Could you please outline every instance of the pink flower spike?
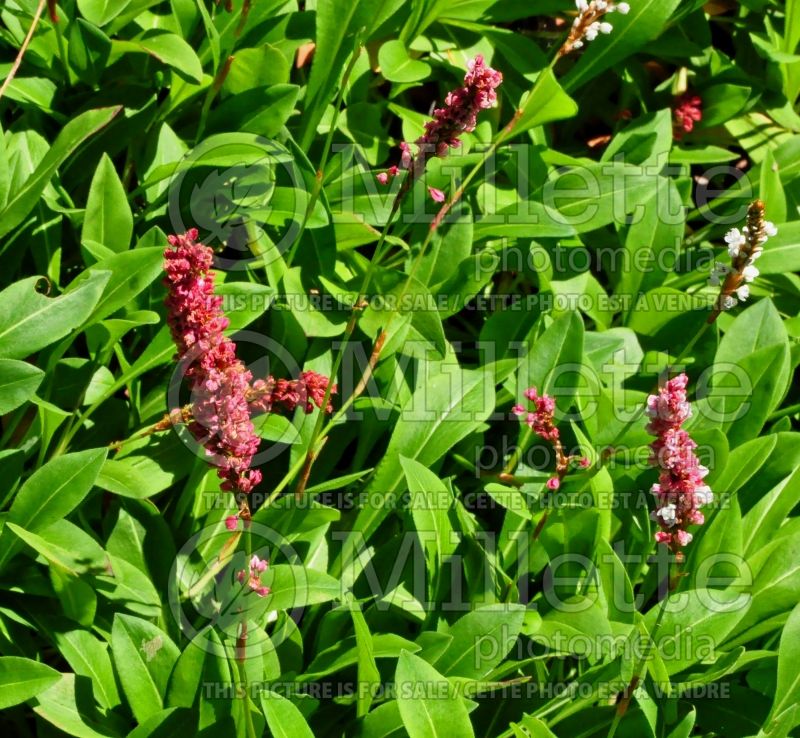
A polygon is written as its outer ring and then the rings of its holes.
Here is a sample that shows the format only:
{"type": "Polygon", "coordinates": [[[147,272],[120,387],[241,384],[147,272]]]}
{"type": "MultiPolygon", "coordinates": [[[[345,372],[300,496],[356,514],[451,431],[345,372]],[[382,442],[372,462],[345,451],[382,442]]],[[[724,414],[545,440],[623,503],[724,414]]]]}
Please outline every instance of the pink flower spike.
{"type": "Polygon", "coordinates": [[[651,443],[651,463],[660,469],[658,483],[654,484],[651,491],[656,498],[656,509],[654,516],[661,530],[656,533],[656,542],[667,544],[675,551],[691,542],[693,536],[685,529],[690,525],[701,525],[705,518],[698,508],[713,501],[713,493],[703,481],[709,470],[701,465],[695,453],[697,445],[682,426],[691,416],[691,409],[687,400],[688,376],[681,374],[665,383],[657,395],[648,396],[646,413],[651,418],[646,430],[657,438],[651,443]]]}
{"type": "Polygon", "coordinates": [[[382,172],[376,175],[376,179],[380,184],[384,185],[388,184],[389,176],[387,172],[382,172]]]}
{"type": "MultiPolygon", "coordinates": [[[[253,383],[250,402],[252,412],[274,412],[277,408],[292,413],[299,405],[307,415],[316,408],[321,409],[331,379],[314,371],[304,371],[296,380],[276,379],[270,376],[267,380],[257,380],[253,383]]],[[[330,400],[325,409],[325,413],[330,413],[334,410],[330,400]]],[[[333,384],[331,388],[331,396],[337,392],[337,385],[333,384]]]]}
{"type": "Polygon", "coordinates": [[[225,524],[226,528],[230,531],[235,531],[238,526],[238,515],[232,515],[234,516],[229,516],[225,518],[225,524]]]}
{"type": "Polygon", "coordinates": [[[561,483],[558,477],[552,477],[547,480],[546,485],[549,490],[554,491],[560,488],[561,483]]]}
{"type": "Polygon", "coordinates": [[[496,88],[502,83],[503,78],[501,73],[487,66],[482,55],[477,55],[468,65],[468,70],[464,78],[463,86],[448,93],[445,97],[443,106],[434,109],[432,119],[425,123],[425,133],[415,143],[418,149],[416,156],[412,154],[409,144],[403,141],[400,145],[401,154],[400,165],[403,169],[413,169],[412,176],[419,177],[425,170],[428,158],[446,156],[450,148],[457,148],[460,144],[460,136],[475,130],[478,114],[482,110],[494,107],[497,102],[496,88]]]}
{"type": "Polygon", "coordinates": [[[261,481],[261,472],[250,467],[260,442],[250,418],[247,396],[251,374],[236,356],[236,345],[223,334],[229,323],[221,310],[222,298],[214,293],[215,274],[210,270],[214,255],[210,248],[196,241],[198,233],[195,228],[182,235],[169,236],[164,265],[166,274],[168,323],[192,393],[191,421],[187,427],[199,444],[203,446],[210,461],[217,466],[218,476],[223,479],[222,490],[248,492],[261,481]]]}
{"type": "Polygon", "coordinates": [[[678,100],[674,110],[674,114],[676,121],[676,138],[680,138],[684,132],[689,133],[693,131],[696,122],[701,121],[703,116],[702,111],[702,99],[697,95],[686,93],[678,100]]]}
{"type": "Polygon", "coordinates": [[[429,186],[427,189],[429,194],[434,201],[439,203],[444,202],[445,198],[444,192],[438,189],[429,186]]]}
{"type": "Polygon", "coordinates": [[[578,466],[582,469],[587,469],[590,465],[590,460],[586,457],[582,457],[578,462],[578,466]]]}

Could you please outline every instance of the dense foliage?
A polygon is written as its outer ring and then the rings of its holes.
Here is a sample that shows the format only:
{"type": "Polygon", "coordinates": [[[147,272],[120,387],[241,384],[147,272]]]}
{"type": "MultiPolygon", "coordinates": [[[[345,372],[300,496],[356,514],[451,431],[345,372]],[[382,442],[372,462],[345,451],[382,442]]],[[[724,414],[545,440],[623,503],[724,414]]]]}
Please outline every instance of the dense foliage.
{"type": "Polygon", "coordinates": [[[0,723],[9,736],[161,736],[533,737],[774,738],[800,735],[800,444],[797,369],[800,358],[800,118],[800,3],[796,0],[307,0],[5,0],[0,6],[0,500],[0,723]]]}

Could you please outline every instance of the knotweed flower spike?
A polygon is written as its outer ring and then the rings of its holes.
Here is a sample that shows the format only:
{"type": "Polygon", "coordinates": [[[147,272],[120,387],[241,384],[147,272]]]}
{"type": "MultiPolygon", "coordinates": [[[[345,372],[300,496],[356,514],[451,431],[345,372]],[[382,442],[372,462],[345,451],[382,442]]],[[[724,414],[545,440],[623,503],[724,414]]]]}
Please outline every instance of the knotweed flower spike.
{"type": "Polygon", "coordinates": [[[591,42],[601,34],[610,34],[613,29],[612,24],[605,19],[606,14],[618,12],[624,15],[629,12],[631,6],[626,2],[614,2],[610,0],[576,0],[576,6],[579,12],[574,21],[568,37],[558,52],[559,57],[565,56],[574,50],[582,48],[586,42],[591,42]]]}
{"type": "Polygon", "coordinates": [[[556,459],[556,474],[547,481],[546,487],[552,491],[557,490],[573,462],[580,468],[587,468],[589,464],[588,459],[575,456],[566,456],[560,438],[560,433],[554,422],[555,400],[546,394],[539,395],[536,387],[531,387],[525,391],[525,397],[533,406],[533,410],[529,410],[520,404],[514,406],[511,411],[518,416],[524,417],[526,423],[534,432],[553,446],[556,459]]]}
{"type": "Polygon", "coordinates": [[[165,256],[168,320],[173,339],[178,349],[178,360],[182,363],[192,391],[191,420],[187,427],[218,468],[217,473],[224,480],[221,489],[247,493],[262,480],[261,471],[249,468],[260,441],[254,430],[247,398],[251,374],[237,357],[235,344],[222,333],[229,324],[221,310],[222,297],[214,295],[214,273],[210,271],[213,255],[211,248],[195,242],[198,236],[196,229],[191,229],[181,236],[170,236],[165,256]]]}
{"type": "Polygon", "coordinates": [[[686,93],[678,100],[674,111],[674,115],[676,123],[675,128],[675,138],[681,138],[684,133],[692,133],[695,123],[702,120],[702,99],[696,94],[686,93]]]}
{"type": "MultiPolygon", "coordinates": [[[[405,192],[414,180],[424,173],[428,159],[434,156],[445,157],[450,149],[460,146],[460,135],[474,131],[477,124],[477,116],[481,110],[495,107],[497,100],[496,89],[502,82],[503,78],[501,73],[487,66],[482,55],[477,55],[468,65],[468,70],[464,78],[464,86],[447,94],[444,106],[434,110],[432,119],[425,124],[425,133],[416,140],[417,154],[413,155],[407,142],[400,143],[401,157],[400,166],[393,166],[377,176],[378,181],[385,184],[403,169],[412,171],[401,192],[405,192]]],[[[430,195],[438,202],[445,198],[440,190],[433,190],[430,195]]]]}
{"type": "Polygon", "coordinates": [[[247,586],[252,590],[260,597],[264,597],[270,593],[270,588],[262,584],[260,580],[260,574],[264,572],[268,565],[268,561],[261,559],[256,555],[253,555],[249,562],[247,570],[240,570],[237,574],[238,581],[243,584],[246,582],[247,586]]]}
{"type": "Polygon", "coordinates": [[[769,238],[777,235],[777,230],[773,223],[764,220],[765,206],[759,199],[751,204],[748,210],[746,225],[741,230],[734,228],[726,234],[725,239],[732,262],[730,266],[720,262],[716,263],[709,280],[709,285],[717,287],[721,286],[721,290],[708,322],[713,323],[721,312],[727,310],[748,299],[750,292],[749,284],[760,274],[754,263],[763,252],[763,246],[769,238]]]}
{"type": "Polygon", "coordinates": [[[659,481],[650,490],[656,499],[656,509],[651,516],[661,528],[655,535],[656,541],[668,545],[676,554],[693,539],[687,528],[691,525],[701,525],[705,518],[698,508],[713,502],[713,493],[703,480],[709,470],[700,464],[695,452],[696,444],[682,426],[691,416],[691,408],[687,400],[688,376],[683,373],[663,384],[658,394],[648,396],[646,413],[651,418],[646,430],[656,438],[651,445],[651,463],[660,469],[659,481]]]}
{"type": "MultiPolygon", "coordinates": [[[[306,413],[310,413],[316,407],[322,409],[322,404],[330,381],[328,377],[312,371],[305,371],[295,380],[275,379],[271,376],[264,380],[256,380],[253,384],[252,389],[248,396],[250,403],[251,411],[260,413],[271,412],[279,408],[292,413],[298,406],[303,408],[306,413]]],[[[324,411],[329,414],[333,409],[329,401],[324,411]]],[[[331,389],[331,395],[338,391],[335,383],[331,389]]]]}

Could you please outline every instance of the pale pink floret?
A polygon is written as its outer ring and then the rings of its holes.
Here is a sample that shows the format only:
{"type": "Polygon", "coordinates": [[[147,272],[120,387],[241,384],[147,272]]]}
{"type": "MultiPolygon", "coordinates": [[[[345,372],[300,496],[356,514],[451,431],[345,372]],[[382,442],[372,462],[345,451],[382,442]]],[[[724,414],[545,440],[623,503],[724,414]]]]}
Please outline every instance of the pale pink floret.
{"type": "Polygon", "coordinates": [[[263,597],[270,593],[269,587],[263,585],[260,580],[260,574],[264,572],[268,565],[268,561],[259,558],[255,553],[251,558],[247,570],[240,570],[237,574],[238,581],[243,584],[246,582],[248,587],[255,592],[258,596],[263,597]]]}
{"type": "Polygon", "coordinates": [[[658,481],[651,490],[656,498],[656,509],[652,516],[661,528],[655,535],[657,542],[666,544],[675,549],[685,546],[692,540],[692,535],[685,529],[690,525],[701,525],[705,518],[698,508],[713,501],[713,493],[703,481],[709,470],[701,465],[695,453],[697,445],[686,431],[680,427],[691,417],[691,409],[687,399],[688,377],[684,373],[665,383],[657,395],[648,396],[646,413],[651,418],[646,430],[657,438],[651,444],[651,463],[661,470],[658,481]]]}
{"type": "Polygon", "coordinates": [[[170,246],[165,251],[168,321],[178,352],[177,359],[183,363],[185,375],[191,385],[192,395],[191,421],[187,427],[219,470],[223,490],[249,492],[261,479],[261,472],[250,467],[260,441],[251,422],[247,398],[251,374],[237,357],[235,344],[223,334],[229,323],[221,311],[222,298],[214,294],[214,273],[210,270],[213,254],[210,248],[195,242],[198,236],[196,229],[190,229],[185,235],[168,237],[170,246]]]}
{"type": "Polygon", "coordinates": [[[445,194],[442,190],[428,186],[428,192],[431,197],[435,202],[440,203],[444,202],[445,198],[445,194]]]}

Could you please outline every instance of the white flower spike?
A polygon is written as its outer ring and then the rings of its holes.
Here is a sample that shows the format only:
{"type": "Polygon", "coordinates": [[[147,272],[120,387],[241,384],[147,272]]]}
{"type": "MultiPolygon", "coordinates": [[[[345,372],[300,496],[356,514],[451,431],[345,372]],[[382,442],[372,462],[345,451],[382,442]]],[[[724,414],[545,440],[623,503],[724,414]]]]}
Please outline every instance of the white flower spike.
{"type": "Polygon", "coordinates": [[[628,3],[611,0],[574,0],[579,14],[574,20],[568,37],[558,52],[558,56],[563,56],[574,50],[582,48],[586,43],[595,40],[600,34],[607,35],[613,32],[613,26],[606,18],[607,14],[618,12],[623,15],[629,13],[630,7],[628,3]]]}
{"type": "Polygon", "coordinates": [[[709,276],[709,285],[722,288],[708,320],[712,324],[723,310],[727,310],[750,298],[750,284],[759,276],[759,269],[753,264],[763,252],[763,245],[778,232],[774,224],[764,219],[765,205],[760,201],[754,201],[748,209],[747,222],[743,229],[734,228],[728,231],[724,238],[732,264],[728,266],[717,262],[709,276]]]}

